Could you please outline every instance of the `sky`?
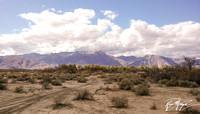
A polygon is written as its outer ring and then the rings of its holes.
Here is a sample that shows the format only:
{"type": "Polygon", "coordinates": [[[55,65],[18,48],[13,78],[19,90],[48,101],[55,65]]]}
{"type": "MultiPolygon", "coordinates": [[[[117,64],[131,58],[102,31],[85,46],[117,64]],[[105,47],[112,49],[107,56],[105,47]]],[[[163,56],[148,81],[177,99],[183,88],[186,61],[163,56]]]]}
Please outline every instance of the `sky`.
{"type": "Polygon", "coordinates": [[[0,56],[9,55],[17,55],[29,53],[38,53],[42,54],[63,52],[84,51],[103,51],[114,56],[118,56],[122,55],[129,56],[142,56],[149,54],[160,55],[170,57],[181,57],[185,56],[200,57],[200,0],[0,0],[0,56]]]}

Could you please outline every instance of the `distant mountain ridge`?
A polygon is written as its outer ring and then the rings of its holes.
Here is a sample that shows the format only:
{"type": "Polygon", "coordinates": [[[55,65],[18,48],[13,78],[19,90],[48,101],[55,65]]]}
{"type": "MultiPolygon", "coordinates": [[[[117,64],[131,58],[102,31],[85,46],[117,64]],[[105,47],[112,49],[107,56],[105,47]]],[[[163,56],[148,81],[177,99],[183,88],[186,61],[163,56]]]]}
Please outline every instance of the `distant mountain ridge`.
{"type": "Polygon", "coordinates": [[[170,58],[162,56],[154,55],[145,55],[144,57],[128,56],[123,56],[115,57],[107,54],[101,51],[77,51],[75,52],[64,52],[47,54],[43,54],[33,53],[21,55],[4,56],[0,56],[0,69],[40,69],[47,68],[55,66],[62,64],[78,64],[82,65],[91,64],[96,64],[108,66],[115,65],[121,65],[125,66],[128,65],[128,66],[132,65],[136,66],[145,65],[149,66],[156,65],[160,67],[163,65],[172,65],[180,63],[184,61],[182,59],[178,59],[170,58]]]}

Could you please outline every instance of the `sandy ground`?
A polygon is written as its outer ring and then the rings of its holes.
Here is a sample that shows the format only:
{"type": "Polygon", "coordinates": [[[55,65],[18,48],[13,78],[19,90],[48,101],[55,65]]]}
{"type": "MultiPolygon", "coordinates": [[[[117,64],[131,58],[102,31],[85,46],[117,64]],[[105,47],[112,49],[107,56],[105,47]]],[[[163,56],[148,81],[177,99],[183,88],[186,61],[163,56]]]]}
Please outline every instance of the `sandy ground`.
{"type": "MultiPolygon", "coordinates": [[[[109,90],[101,89],[107,87],[112,88],[116,88],[117,86],[115,83],[111,84],[104,84],[103,80],[95,76],[91,76],[87,78],[90,80],[86,83],[78,83],[75,81],[67,81],[61,86],[53,86],[53,89],[49,90],[42,89],[42,87],[39,83],[33,84],[22,82],[18,82],[13,84],[9,83],[8,86],[8,90],[0,90],[0,114],[14,113],[15,114],[166,114],[176,114],[179,112],[174,109],[172,111],[168,112],[165,111],[165,106],[167,102],[167,99],[174,98],[181,98],[183,101],[188,100],[192,100],[191,104],[200,104],[200,102],[195,101],[195,97],[188,93],[192,88],[170,87],[159,87],[155,84],[151,84],[150,91],[150,96],[136,96],[133,92],[121,90],[107,91],[109,90]],[[126,108],[114,108],[110,100],[113,96],[127,97],[129,102],[128,101],[129,106],[126,108]],[[94,100],[87,100],[77,101],[73,100],[77,92],[82,89],[86,89],[90,91],[94,96],[94,100]],[[62,94],[66,96],[65,102],[70,105],[65,106],[58,109],[53,109],[54,102],[53,101],[55,97],[62,94]],[[14,92],[15,87],[21,85],[25,87],[26,93],[19,94],[14,92]],[[154,102],[158,108],[155,110],[151,110],[150,107],[154,102]]],[[[193,108],[200,110],[200,105],[193,108]]]]}

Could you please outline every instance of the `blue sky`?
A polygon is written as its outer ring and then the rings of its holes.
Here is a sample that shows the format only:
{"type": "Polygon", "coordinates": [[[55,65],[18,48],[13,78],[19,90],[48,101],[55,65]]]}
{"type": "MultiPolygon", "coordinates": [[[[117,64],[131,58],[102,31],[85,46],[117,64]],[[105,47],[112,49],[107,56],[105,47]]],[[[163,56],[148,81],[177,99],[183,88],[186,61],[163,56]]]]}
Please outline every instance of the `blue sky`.
{"type": "Polygon", "coordinates": [[[28,53],[52,53],[76,51],[103,51],[114,56],[125,55],[143,56],[147,54],[163,55],[169,57],[182,57],[188,55],[200,58],[200,37],[200,0],[0,0],[0,55],[16,55],[28,53]]]}
{"type": "MultiPolygon", "coordinates": [[[[81,8],[92,9],[96,11],[96,15],[100,18],[102,16],[100,12],[102,10],[111,10],[117,12],[119,15],[114,22],[119,25],[123,28],[128,28],[130,19],[138,19],[146,21],[150,24],[154,24],[158,26],[161,26],[169,24],[173,24],[186,21],[191,21],[200,22],[200,0],[0,0],[0,27],[0,33],[12,33],[16,29],[20,29],[28,26],[27,21],[26,21],[17,15],[22,13],[35,12],[40,12],[46,9],[55,8],[56,10],[69,11],[73,11],[74,9],[81,8]],[[46,7],[41,7],[44,5],[46,7]]],[[[94,19],[94,24],[96,21],[94,19]]]]}

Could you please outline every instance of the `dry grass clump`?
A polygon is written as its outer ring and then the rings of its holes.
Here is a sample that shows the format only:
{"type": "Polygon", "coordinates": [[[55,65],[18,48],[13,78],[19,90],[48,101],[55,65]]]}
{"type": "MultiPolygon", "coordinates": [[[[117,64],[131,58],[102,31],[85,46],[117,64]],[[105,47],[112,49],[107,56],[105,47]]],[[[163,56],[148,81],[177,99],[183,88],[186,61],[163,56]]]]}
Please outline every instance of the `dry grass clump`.
{"type": "Polygon", "coordinates": [[[25,92],[23,86],[20,86],[15,88],[15,93],[24,93],[25,92]]]}
{"type": "Polygon", "coordinates": [[[42,82],[42,87],[45,89],[52,89],[52,86],[49,84],[51,83],[45,82],[43,84],[42,82]]]}
{"type": "Polygon", "coordinates": [[[56,96],[53,100],[54,104],[53,105],[53,109],[59,109],[63,107],[69,106],[73,106],[72,105],[69,101],[67,103],[66,100],[66,95],[64,94],[63,94],[56,96]]]}
{"type": "Polygon", "coordinates": [[[81,90],[79,91],[74,99],[75,100],[94,100],[93,96],[88,90],[84,89],[85,90],[81,90]]]}
{"type": "Polygon", "coordinates": [[[200,102],[200,94],[198,94],[195,99],[199,102],[200,102]]]}
{"type": "Polygon", "coordinates": [[[196,109],[193,108],[193,107],[190,107],[186,108],[186,109],[179,112],[179,114],[200,114],[200,112],[196,109]]]}
{"type": "Polygon", "coordinates": [[[200,94],[200,91],[197,89],[193,89],[189,91],[189,93],[195,96],[198,96],[196,95],[200,94]]]}
{"type": "Polygon", "coordinates": [[[5,84],[0,83],[0,90],[6,90],[7,89],[7,85],[5,84]]]}
{"type": "Polygon", "coordinates": [[[7,83],[8,81],[8,79],[6,78],[0,77],[0,83],[7,83]]]}
{"type": "Polygon", "coordinates": [[[165,84],[167,86],[173,86],[186,87],[194,88],[198,87],[198,84],[195,82],[190,81],[186,80],[182,80],[173,79],[169,80],[160,80],[159,83],[165,84]]]}
{"type": "Polygon", "coordinates": [[[157,108],[157,106],[154,102],[150,107],[151,110],[156,110],[157,108]]]}
{"type": "Polygon", "coordinates": [[[147,85],[143,84],[140,84],[136,87],[135,87],[133,91],[134,91],[136,95],[141,96],[145,96],[149,95],[149,87],[147,85]]]}
{"type": "Polygon", "coordinates": [[[89,80],[87,78],[83,77],[79,77],[77,80],[77,82],[81,83],[85,83],[89,80]]]}
{"type": "Polygon", "coordinates": [[[125,97],[112,97],[111,101],[114,107],[119,108],[124,108],[128,107],[128,99],[125,97]]]}
{"type": "Polygon", "coordinates": [[[54,80],[50,83],[52,83],[52,85],[58,86],[62,86],[62,80],[58,79],[57,79],[55,80],[54,80]]]}

